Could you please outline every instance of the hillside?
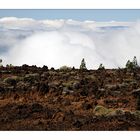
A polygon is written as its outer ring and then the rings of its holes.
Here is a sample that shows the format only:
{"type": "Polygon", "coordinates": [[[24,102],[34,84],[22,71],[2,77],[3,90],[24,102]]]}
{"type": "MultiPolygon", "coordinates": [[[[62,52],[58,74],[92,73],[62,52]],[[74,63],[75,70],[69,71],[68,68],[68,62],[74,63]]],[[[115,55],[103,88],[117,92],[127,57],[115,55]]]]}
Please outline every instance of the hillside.
{"type": "Polygon", "coordinates": [[[34,66],[23,65],[22,67],[0,67],[0,130],[140,130],[140,67],[130,71],[126,69],[116,69],[94,70],[86,70],[70,69],[72,70],[60,69],[62,70],[49,69],[45,66],[41,68],[34,66]]]}

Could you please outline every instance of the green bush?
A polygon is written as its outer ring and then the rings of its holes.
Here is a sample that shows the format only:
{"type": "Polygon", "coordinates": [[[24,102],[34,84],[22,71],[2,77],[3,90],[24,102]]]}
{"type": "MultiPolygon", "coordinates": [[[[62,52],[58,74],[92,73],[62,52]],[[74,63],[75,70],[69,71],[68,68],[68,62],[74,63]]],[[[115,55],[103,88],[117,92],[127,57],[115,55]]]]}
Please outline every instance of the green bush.
{"type": "Polygon", "coordinates": [[[94,110],[95,115],[100,116],[105,116],[111,112],[113,110],[109,109],[106,109],[108,108],[98,105],[97,105],[94,110]]]}
{"type": "Polygon", "coordinates": [[[100,63],[98,70],[104,70],[105,68],[102,63],[101,65],[100,63]]]}
{"type": "Polygon", "coordinates": [[[2,59],[0,59],[0,67],[3,67],[2,63],[2,59]]]}
{"type": "Polygon", "coordinates": [[[128,60],[126,64],[126,68],[130,70],[134,69],[138,67],[139,67],[136,56],[134,56],[133,61],[128,60]]]}
{"type": "Polygon", "coordinates": [[[86,67],[86,63],[84,59],[85,58],[83,58],[80,65],[80,69],[82,70],[87,69],[86,67]]]}
{"type": "Polygon", "coordinates": [[[6,67],[8,68],[10,68],[15,67],[11,64],[7,64],[6,67]]]}

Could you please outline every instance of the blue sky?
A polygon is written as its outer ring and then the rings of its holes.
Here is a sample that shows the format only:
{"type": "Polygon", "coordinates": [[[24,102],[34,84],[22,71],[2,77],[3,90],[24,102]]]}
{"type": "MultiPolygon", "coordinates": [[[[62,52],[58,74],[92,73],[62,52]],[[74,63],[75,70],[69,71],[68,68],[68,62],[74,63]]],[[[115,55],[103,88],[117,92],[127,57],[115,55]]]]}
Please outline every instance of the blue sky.
{"type": "Polygon", "coordinates": [[[136,9],[132,10],[114,10],[116,9],[108,10],[99,9],[97,10],[89,10],[91,9],[85,10],[70,10],[66,9],[66,10],[63,9],[59,10],[53,9],[47,10],[43,9],[37,10],[33,9],[29,10],[11,10],[6,9],[2,10],[1,8],[0,13],[0,17],[7,17],[11,16],[16,17],[23,18],[27,17],[25,18],[43,19],[66,19],[83,20],[87,20],[104,21],[109,21],[113,20],[118,21],[135,21],[140,19],[140,10],[136,9]]]}

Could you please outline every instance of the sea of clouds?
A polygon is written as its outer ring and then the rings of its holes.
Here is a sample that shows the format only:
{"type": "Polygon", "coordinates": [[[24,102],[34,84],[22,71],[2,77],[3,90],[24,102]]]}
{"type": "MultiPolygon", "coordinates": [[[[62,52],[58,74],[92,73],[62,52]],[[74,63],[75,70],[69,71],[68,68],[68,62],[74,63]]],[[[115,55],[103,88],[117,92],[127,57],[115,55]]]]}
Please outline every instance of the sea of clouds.
{"type": "Polygon", "coordinates": [[[36,20],[28,18],[5,17],[0,19],[0,56],[3,60],[4,65],[8,64],[19,65],[25,64],[41,66],[46,65],[50,68],[51,67],[58,68],[64,65],[79,68],[80,63],[83,57],[85,58],[86,64],[88,69],[97,69],[101,62],[107,68],[111,68],[124,67],[128,59],[132,60],[135,55],[137,58],[138,62],[140,62],[140,21],[132,22],[123,22],[111,21],[107,22],[85,21],[76,21],[71,19],[65,20],[61,19],[57,20],[36,20]]]}

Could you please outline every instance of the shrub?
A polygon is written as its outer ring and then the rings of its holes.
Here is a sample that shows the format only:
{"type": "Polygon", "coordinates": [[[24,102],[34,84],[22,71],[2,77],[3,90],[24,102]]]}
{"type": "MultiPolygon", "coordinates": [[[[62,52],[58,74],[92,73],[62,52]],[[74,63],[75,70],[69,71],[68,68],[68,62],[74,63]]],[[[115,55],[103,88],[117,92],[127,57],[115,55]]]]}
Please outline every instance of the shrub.
{"type": "Polygon", "coordinates": [[[7,64],[6,67],[8,68],[10,68],[15,67],[11,64],[7,64]]]}
{"type": "Polygon", "coordinates": [[[101,65],[100,63],[98,70],[104,70],[105,68],[102,63],[101,65]]]}
{"type": "Polygon", "coordinates": [[[132,62],[135,67],[138,67],[137,59],[135,55],[132,62]]]}
{"type": "Polygon", "coordinates": [[[134,67],[132,62],[129,60],[128,60],[126,64],[126,68],[129,69],[133,69],[133,67],[134,67]]]}
{"type": "Polygon", "coordinates": [[[97,105],[94,110],[95,114],[96,115],[101,116],[105,116],[111,112],[113,110],[109,109],[108,109],[102,106],[99,106],[97,105]]]}
{"type": "Polygon", "coordinates": [[[88,69],[86,67],[86,63],[84,59],[84,57],[81,62],[80,68],[81,70],[86,69],[88,69]]]}
{"type": "Polygon", "coordinates": [[[50,67],[52,68],[49,70],[54,71],[55,70],[54,67],[50,67]]]}
{"type": "Polygon", "coordinates": [[[138,65],[136,56],[135,55],[132,62],[129,60],[127,61],[126,66],[127,69],[131,70],[136,68],[139,67],[138,65]]]}
{"type": "Polygon", "coordinates": [[[140,111],[137,110],[135,111],[131,113],[136,117],[140,118],[140,111]]]}
{"type": "Polygon", "coordinates": [[[67,71],[72,69],[72,68],[67,66],[63,66],[58,69],[62,71],[67,71]]]}
{"type": "Polygon", "coordinates": [[[4,66],[2,64],[2,59],[0,59],[0,67],[4,66]]]}

